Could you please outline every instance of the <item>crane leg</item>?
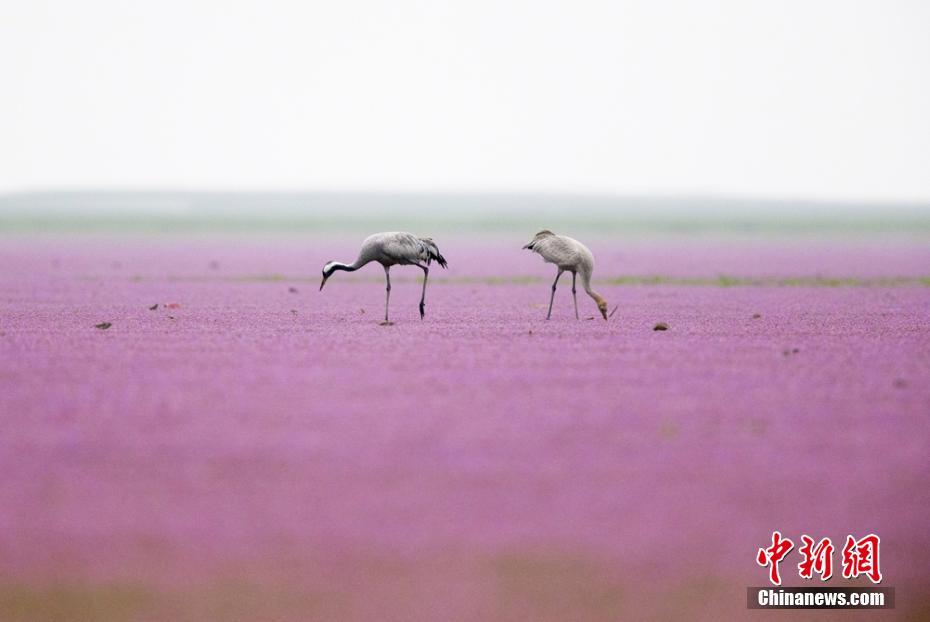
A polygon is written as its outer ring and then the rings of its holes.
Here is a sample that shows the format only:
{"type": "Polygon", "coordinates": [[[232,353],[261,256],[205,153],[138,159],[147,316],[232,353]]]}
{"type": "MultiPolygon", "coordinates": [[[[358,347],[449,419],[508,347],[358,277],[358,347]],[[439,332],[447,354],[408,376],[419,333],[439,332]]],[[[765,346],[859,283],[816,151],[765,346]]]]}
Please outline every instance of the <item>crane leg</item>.
{"type": "Polygon", "coordinates": [[[574,308],[576,319],[577,320],[579,319],[579,315],[578,311],[576,291],[576,278],[577,274],[573,271],[572,290],[574,304],[574,308]]]}
{"type": "Polygon", "coordinates": [[[388,315],[391,286],[389,272],[389,267],[385,265],[386,287],[386,291],[385,314],[385,323],[389,322],[388,315]]]}
{"type": "Polygon", "coordinates": [[[551,313],[555,294],[558,281],[564,271],[560,269],[558,272],[554,282],[552,286],[552,290],[551,294],[549,307],[546,319],[549,320],[551,316],[551,313]]]}
{"type": "Polygon", "coordinates": [[[424,277],[421,298],[419,305],[419,309],[421,320],[425,317],[425,295],[426,289],[429,270],[428,267],[421,265],[418,266],[424,271],[424,277]]]}

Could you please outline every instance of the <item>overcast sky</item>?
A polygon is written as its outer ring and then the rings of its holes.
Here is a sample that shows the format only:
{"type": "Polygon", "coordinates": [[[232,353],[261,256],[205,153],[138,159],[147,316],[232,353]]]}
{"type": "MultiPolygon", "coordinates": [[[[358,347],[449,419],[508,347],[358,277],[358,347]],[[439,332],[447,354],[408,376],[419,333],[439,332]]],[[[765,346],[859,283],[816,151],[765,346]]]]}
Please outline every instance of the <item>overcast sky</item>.
{"type": "Polygon", "coordinates": [[[544,191],[634,194],[705,194],[848,199],[930,200],[930,1],[603,1],[531,2],[411,0],[256,1],[0,0],[0,191],[72,187],[266,189],[544,191]]]}

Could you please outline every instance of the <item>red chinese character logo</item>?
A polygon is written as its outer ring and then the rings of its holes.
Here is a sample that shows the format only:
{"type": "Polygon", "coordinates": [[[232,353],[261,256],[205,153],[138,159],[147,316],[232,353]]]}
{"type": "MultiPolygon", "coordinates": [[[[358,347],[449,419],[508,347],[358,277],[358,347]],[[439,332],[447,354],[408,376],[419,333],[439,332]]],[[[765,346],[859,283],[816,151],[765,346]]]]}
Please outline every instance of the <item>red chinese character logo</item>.
{"type": "Polygon", "coordinates": [[[807,579],[812,579],[814,571],[821,575],[821,580],[826,582],[832,575],[832,556],[835,549],[829,537],[823,539],[814,547],[814,540],[806,535],[802,535],[803,546],[799,550],[804,559],[798,566],[800,577],[807,579]]]}
{"type": "Polygon", "coordinates": [[[761,567],[770,566],[770,581],[775,585],[781,585],[781,581],[779,573],[778,565],[781,561],[794,546],[793,542],[789,539],[782,537],[779,531],[774,531],[772,535],[772,546],[766,549],[759,548],[757,556],[757,562],[761,567]]]}
{"type": "Polygon", "coordinates": [[[851,535],[847,536],[846,544],[843,550],[843,577],[848,579],[857,577],[861,574],[866,574],[873,583],[880,583],[882,578],[879,561],[880,538],[874,534],[870,534],[857,541],[851,535]]]}

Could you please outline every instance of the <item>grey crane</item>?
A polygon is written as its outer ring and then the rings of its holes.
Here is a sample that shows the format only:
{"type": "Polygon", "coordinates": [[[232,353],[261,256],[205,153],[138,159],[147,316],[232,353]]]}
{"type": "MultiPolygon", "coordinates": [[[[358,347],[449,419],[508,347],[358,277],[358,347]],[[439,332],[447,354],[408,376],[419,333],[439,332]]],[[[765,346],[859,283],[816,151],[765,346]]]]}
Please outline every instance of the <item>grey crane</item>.
{"type": "Polygon", "coordinates": [[[541,255],[545,262],[555,264],[558,270],[552,289],[547,317],[547,321],[551,317],[552,307],[557,284],[563,272],[568,271],[572,273],[572,292],[576,319],[579,319],[576,291],[576,277],[580,274],[583,288],[595,301],[600,312],[606,321],[608,317],[606,300],[591,288],[590,282],[594,266],[594,257],[590,250],[580,242],[570,237],[555,234],[547,229],[536,234],[533,240],[523,247],[541,255]]]}
{"type": "Polygon", "coordinates": [[[448,264],[431,238],[422,238],[406,232],[382,232],[370,236],[364,240],[356,260],[352,264],[330,261],[323,267],[320,291],[333,273],[339,271],[352,272],[373,261],[380,263],[384,268],[386,281],[385,324],[389,324],[388,312],[391,287],[390,276],[390,268],[395,265],[413,265],[422,269],[424,274],[423,287],[419,308],[421,320],[425,314],[425,295],[430,263],[435,259],[443,269],[448,264]]]}

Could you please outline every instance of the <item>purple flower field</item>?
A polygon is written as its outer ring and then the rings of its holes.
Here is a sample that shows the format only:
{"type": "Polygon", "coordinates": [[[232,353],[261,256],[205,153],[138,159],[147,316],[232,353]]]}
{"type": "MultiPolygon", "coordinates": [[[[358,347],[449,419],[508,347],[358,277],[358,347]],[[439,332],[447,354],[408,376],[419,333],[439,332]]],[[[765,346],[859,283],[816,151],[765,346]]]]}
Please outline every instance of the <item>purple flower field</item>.
{"type": "MultiPolygon", "coordinates": [[[[894,611],[832,613],[815,619],[926,619],[930,614],[930,245],[919,239],[589,241],[598,261],[594,286],[618,311],[606,324],[579,286],[580,322],[573,318],[569,276],[563,276],[550,322],[544,320],[554,268],[520,247],[532,237],[437,238],[450,270],[432,269],[424,322],[418,317],[419,269],[392,269],[391,326],[381,326],[385,286],[380,266],[335,275],[319,293],[320,268],[329,259],[352,261],[361,236],[9,236],[0,244],[0,621],[429,620],[812,619],[810,611],[764,614],[746,609],[746,587],[766,585],[768,572],[754,561],[775,529],[794,540],[881,535],[883,585],[897,588],[894,611]]],[[[785,585],[799,585],[797,547],[781,565],[785,585]]],[[[871,585],[868,579],[845,580],[837,569],[830,586],[871,585]]]]}

